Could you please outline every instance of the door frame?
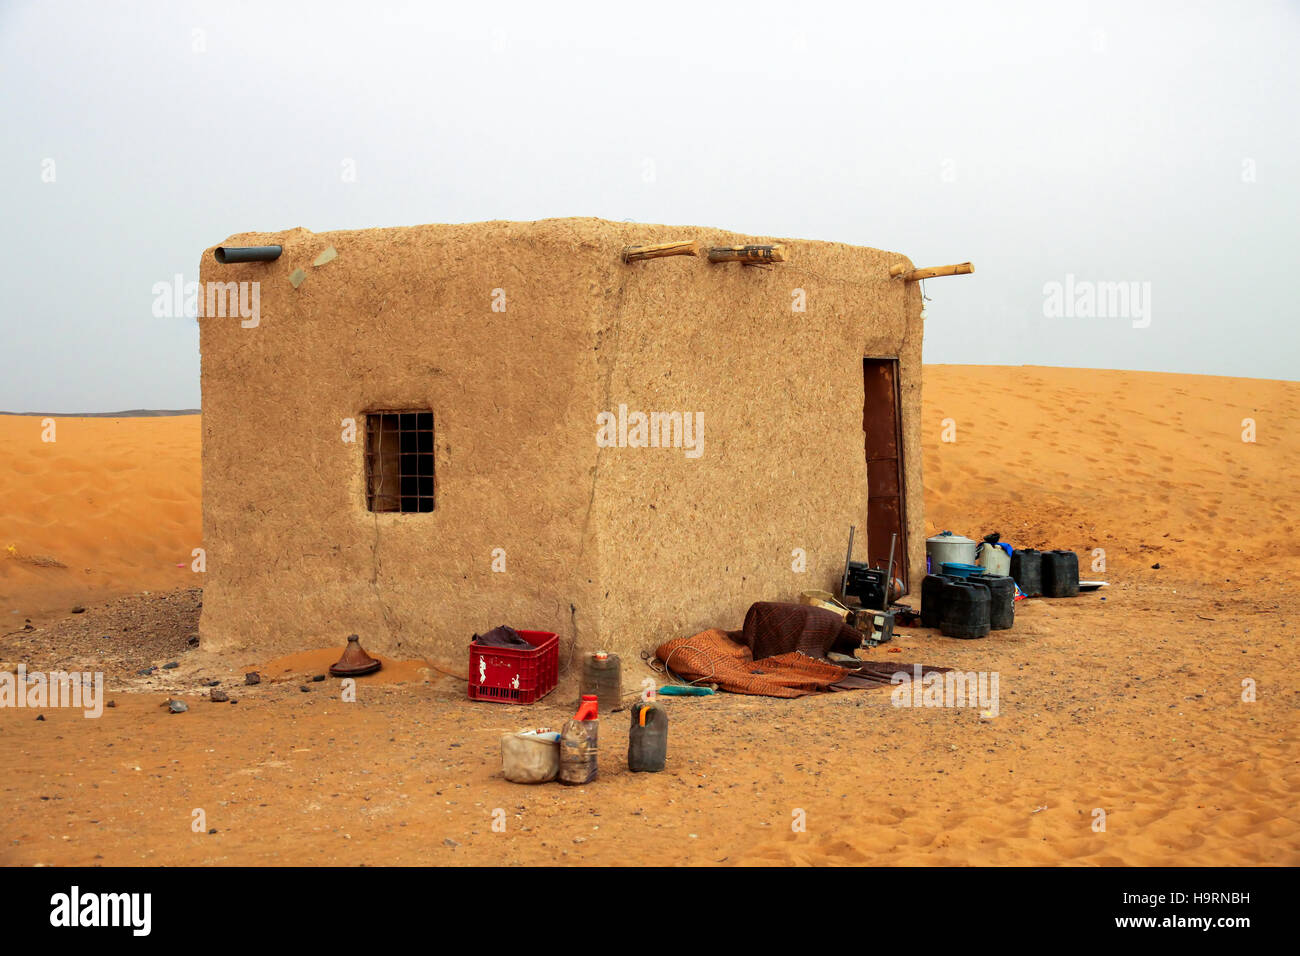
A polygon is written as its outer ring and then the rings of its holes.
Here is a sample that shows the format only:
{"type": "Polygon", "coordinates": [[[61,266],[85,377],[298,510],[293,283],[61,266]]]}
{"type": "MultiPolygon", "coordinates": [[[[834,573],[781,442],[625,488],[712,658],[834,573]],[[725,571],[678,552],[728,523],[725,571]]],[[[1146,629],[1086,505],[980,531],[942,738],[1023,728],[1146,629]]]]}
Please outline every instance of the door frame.
{"type": "MultiPolygon", "coordinates": [[[[895,550],[895,568],[894,575],[902,580],[904,596],[910,593],[910,570],[908,556],[908,517],[903,416],[903,407],[901,395],[901,364],[898,356],[886,356],[864,355],[862,361],[863,381],[864,424],[865,426],[866,378],[870,363],[888,363],[892,368],[893,399],[895,436],[894,442],[897,453],[895,460],[899,507],[898,524],[898,541],[895,550]]],[[[870,520],[870,461],[867,457],[866,434],[864,427],[864,476],[867,481],[867,494],[868,562],[872,545],[869,534],[870,520]]],[[[881,547],[882,551],[887,555],[887,549],[881,547]]]]}

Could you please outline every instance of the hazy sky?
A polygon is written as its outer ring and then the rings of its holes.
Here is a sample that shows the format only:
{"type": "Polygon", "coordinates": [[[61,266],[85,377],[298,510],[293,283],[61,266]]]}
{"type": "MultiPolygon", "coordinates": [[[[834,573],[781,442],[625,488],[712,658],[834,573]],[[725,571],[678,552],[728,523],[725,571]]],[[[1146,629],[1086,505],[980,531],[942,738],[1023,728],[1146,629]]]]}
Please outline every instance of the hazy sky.
{"type": "Polygon", "coordinates": [[[1294,3],[891,4],[789,2],[384,4],[377,2],[73,3],[0,1],[0,284],[0,409],[68,412],[200,404],[196,323],[152,315],[154,283],[196,278],[200,251],[238,231],[343,228],[576,215],[728,228],[747,233],[842,241],[900,251],[921,266],[973,260],[976,275],[927,282],[926,362],[1110,367],[1297,379],[1300,315],[1293,279],[1300,260],[1300,6],[1294,3]],[[1053,315],[1045,286],[1137,282],[1130,315],[1053,315]]]}

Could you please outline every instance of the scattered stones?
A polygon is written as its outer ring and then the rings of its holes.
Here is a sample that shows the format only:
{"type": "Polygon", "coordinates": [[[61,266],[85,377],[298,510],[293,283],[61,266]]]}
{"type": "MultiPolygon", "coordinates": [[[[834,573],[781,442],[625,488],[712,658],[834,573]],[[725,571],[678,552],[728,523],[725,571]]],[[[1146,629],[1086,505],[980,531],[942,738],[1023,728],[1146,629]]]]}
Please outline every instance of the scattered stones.
{"type": "Polygon", "coordinates": [[[245,674],[245,685],[250,686],[260,684],[261,680],[261,675],[257,672],[250,672],[245,674]]]}
{"type": "Polygon", "coordinates": [[[138,671],[137,674],[143,676],[147,676],[153,674],[158,668],[152,665],[138,671]]]}
{"type": "Polygon", "coordinates": [[[230,700],[227,692],[217,688],[213,688],[210,692],[210,700],[214,702],[226,702],[230,700]]]}

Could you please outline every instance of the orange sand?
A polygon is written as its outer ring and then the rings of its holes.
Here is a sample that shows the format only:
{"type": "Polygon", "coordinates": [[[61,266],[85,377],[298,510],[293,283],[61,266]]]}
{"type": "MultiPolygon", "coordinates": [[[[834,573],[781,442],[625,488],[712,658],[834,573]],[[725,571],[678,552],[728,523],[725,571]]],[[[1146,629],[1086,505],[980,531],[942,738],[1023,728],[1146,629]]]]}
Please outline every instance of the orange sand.
{"type": "Polygon", "coordinates": [[[55,442],[43,442],[41,417],[0,415],[0,608],[0,631],[19,625],[29,616],[36,623],[64,614],[75,604],[86,604],[131,591],[195,587],[203,578],[191,570],[192,550],[201,546],[200,416],[125,418],[56,418],[55,442]]]}
{"type": "Polygon", "coordinates": [[[928,533],[950,527],[972,536],[977,529],[997,530],[1016,545],[1073,548],[1081,553],[1105,547],[1109,569],[1127,571],[1157,563],[1198,576],[1208,563],[1238,567],[1254,580],[1289,580],[1300,570],[1300,528],[1295,505],[1300,485],[1300,443],[1293,428],[1300,411],[1300,383],[1173,374],[1032,367],[926,366],[924,388],[924,477],[928,533]],[[956,426],[956,443],[941,442],[942,421],[951,418],[956,426]],[[1242,442],[1243,420],[1256,422],[1256,442],[1242,442]]]}
{"type": "MultiPolygon", "coordinates": [[[[1289,432],[1300,410],[1300,383],[1045,368],[926,367],[923,447],[929,529],[950,528],[972,536],[996,529],[1019,546],[1070,547],[1080,552],[1085,577],[1105,577],[1113,586],[1071,601],[1022,601],[1015,629],[982,641],[951,641],[925,630],[901,630],[893,647],[863,653],[1002,673],[1002,715],[982,721],[973,710],[901,710],[890,706],[888,690],[775,702],[735,696],[671,704],[672,740],[665,774],[631,775],[622,761],[624,713],[604,721],[601,777],[593,786],[573,789],[507,785],[499,776],[497,737],[527,724],[559,724],[575,691],[571,680],[534,709],[464,702],[464,684],[418,662],[391,662],[377,677],[358,681],[358,703],[342,704],[332,683],[297,690],[303,676],[322,672],[342,648],[313,649],[273,661],[225,660],[200,650],[170,672],[192,709],[169,717],[158,706],[165,694],[120,686],[100,721],[50,711],[44,723],[27,711],[0,709],[0,864],[539,863],[1300,864],[1295,630],[1299,444],[1289,432]],[[220,676],[239,705],[212,704],[197,696],[198,674],[220,676]],[[193,808],[203,807],[217,834],[193,833],[193,808]],[[1255,418],[1258,441],[1241,442],[1242,418],[1255,418]],[[1095,547],[1106,551],[1105,574],[1087,570],[1095,547]],[[1258,681],[1259,698],[1243,703],[1240,682],[1258,681]],[[244,669],[261,669],[262,687],[245,689],[244,669]],[[792,812],[807,813],[807,833],[792,832],[792,812]],[[940,442],[944,419],[953,419],[957,442],[940,442]],[[503,809],[506,834],[492,831],[492,811],[503,809]],[[1090,826],[1097,808],[1109,814],[1107,831],[1090,826]]],[[[39,443],[39,419],[0,417],[0,612],[15,624],[98,602],[114,593],[194,585],[189,549],[199,545],[198,419],[59,420],[58,444],[39,443]]]]}
{"type": "MultiPolygon", "coordinates": [[[[343,645],[306,651],[284,656],[264,663],[248,662],[241,667],[244,672],[257,671],[264,680],[272,682],[294,680],[296,676],[327,674],[330,666],[339,660],[343,645]]],[[[382,661],[382,669],[364,678],[370,685],[421,681],[433,675],[432,669],[423,661],[397,661],[373,652],[370,656],[382,661]]]]}

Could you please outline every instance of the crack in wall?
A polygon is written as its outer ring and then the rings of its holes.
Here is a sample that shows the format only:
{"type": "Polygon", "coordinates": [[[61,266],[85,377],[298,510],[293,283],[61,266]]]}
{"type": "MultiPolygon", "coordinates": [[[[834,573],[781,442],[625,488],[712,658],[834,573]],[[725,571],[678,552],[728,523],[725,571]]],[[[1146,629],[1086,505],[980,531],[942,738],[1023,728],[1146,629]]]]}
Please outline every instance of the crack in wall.
{"type": "MultiPolygon", "coordinates": [[[[621,319],[624,306],[627,286],[625,281],[619,283],[617,296],[612,309],[614,339],[607,363],[602,410],[610,407],[612,392],[612,379],[618,359],[618,352],[621,336],[621,319]]],[[[600,471],[600,464],[603,450],[597,442],[589,499],[581,529],[578,559],[584,554],[600,471]]]]}
{"type": "Polygon", "coordinates": [[[397,628],[387,605],[382,596],[378,583],[382,563],[379,554],[380,527],[377,514],[374,518],[374,535],[371,546],[372,556],[372,573],[370,579],[370,586],[380,610],[389,638],[393,640],[396,645],[400,647],[400,642],[396,642],[397,628]]]}

